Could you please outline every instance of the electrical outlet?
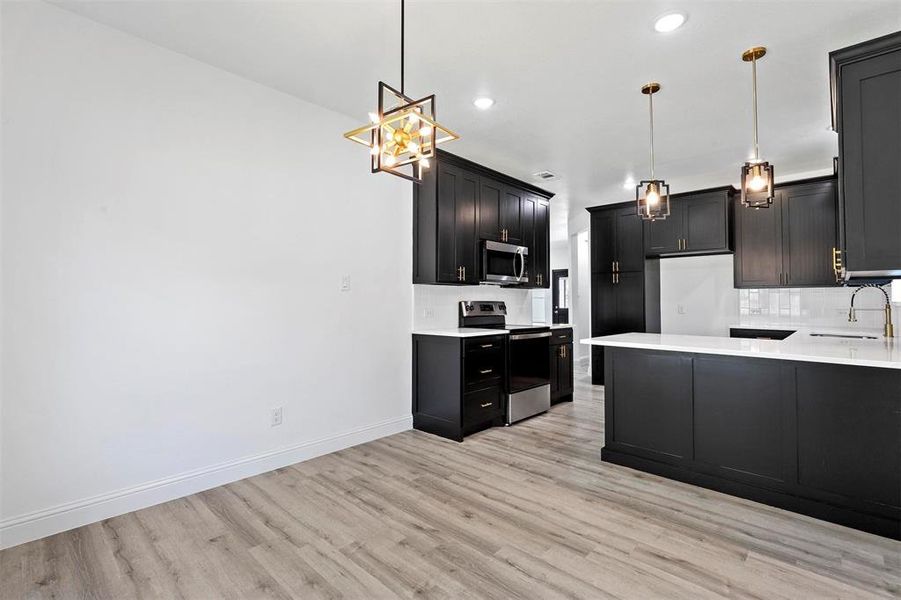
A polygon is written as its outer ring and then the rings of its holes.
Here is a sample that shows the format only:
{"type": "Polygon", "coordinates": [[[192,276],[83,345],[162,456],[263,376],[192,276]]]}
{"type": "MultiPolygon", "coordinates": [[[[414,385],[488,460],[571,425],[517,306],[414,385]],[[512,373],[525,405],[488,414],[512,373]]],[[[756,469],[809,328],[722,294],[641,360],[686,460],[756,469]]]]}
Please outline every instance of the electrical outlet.
{"type": "Polygon", "coordinates": [[[351,287],[351,280],[350,275],[345,275],[342,277],[340,291],[345,292],[350,291],[351,287]]]}
{"type": "Polygon", "coordinates": [[[683,315],[686,314],[686,310],[685,305],[679,304],[677,306],[677,314],[683,315]]]}
{"type": "Polygon", "coordinates": [[[277,407],[271,409],[270,414],[270,423],[271,427],[273,427],[281,425],[283,421],[283,407],[277,407]]]}

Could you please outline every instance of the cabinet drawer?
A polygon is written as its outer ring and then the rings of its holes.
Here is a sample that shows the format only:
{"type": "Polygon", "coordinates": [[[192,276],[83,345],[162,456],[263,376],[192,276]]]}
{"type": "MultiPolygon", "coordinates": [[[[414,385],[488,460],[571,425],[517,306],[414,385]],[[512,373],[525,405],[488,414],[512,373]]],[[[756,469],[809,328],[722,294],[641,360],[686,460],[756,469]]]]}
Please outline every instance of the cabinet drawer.
{"type": "Polygon", "coordinates": [[[488,388],[466,394],[464,397],[464,410],[463,421],[464,427],[483,422],[493,419],[500,413],[502,405],[502,391],[500,386],[494,386],[488,388]]]}
{"type": "Polygon", "coordinates": [[[484,387],[492,382],[500,381],[504,374],[504,354],[501,352],[472,352],[467,354],[464,360],[464,381],[467,389],[472,389],[476,387],[484,387]]]}
{"type": "Polygon", "coordinates": [[[471,353],[477,353],[490,352],[501,353],[504,348],[505,336],[489,336],[464,339],[464,351],[467,356],[471,353]]]}
{"type": "Polygon", "coordinates": [[[551,332],[550,344],[553,345],[573,343],[573,329],[552,329],[551,332]]]}

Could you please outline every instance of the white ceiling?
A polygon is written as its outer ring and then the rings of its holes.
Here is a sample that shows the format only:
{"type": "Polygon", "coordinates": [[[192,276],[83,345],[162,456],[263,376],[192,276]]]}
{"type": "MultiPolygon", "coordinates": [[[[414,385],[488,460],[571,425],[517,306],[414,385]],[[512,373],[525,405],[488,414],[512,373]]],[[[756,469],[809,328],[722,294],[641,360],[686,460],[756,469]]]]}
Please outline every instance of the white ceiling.
{"type": "MultiPolygon", "coordinates": [[[[661,81],[663,90],[655,97],[657,174],[668,180],[674,193],[695,187],[733,183],[751,148],[750,68],[738,58],[751,45],[766,45],[770,50],[759,66],[761,151],[781,175],[830,168],[837,142],[830,125],[827,54],[831,50],[901,29],[901,2],[868,0],[770,1],[731,0],[520,1],[459,1],[407,0],[407,92],[414,96],[436,93],[439,119],[464,137],[445,148],[521,178],[546,169],[559,174],[559,181],[542,185],[558,194],[552,211],[554,239],[565,240],[567,215],[582,207],[628,199],[635,193],[622,189],[627,175],[640,180],[647,172],[647,104],[638,87],[650,80],[661,81]],[[688,13],[687,25],[670,34],[657,34],[651,26],[655,17],[674,8],[688,13]],[[470,101],[482,93],[497,99],[496,107],[482,113],[470,101]]],[[[365,122],[376,101],[377,81],[399,84],[399,1],[201,0],[55,0],[58,5],[105,24],[365,122]]]]}

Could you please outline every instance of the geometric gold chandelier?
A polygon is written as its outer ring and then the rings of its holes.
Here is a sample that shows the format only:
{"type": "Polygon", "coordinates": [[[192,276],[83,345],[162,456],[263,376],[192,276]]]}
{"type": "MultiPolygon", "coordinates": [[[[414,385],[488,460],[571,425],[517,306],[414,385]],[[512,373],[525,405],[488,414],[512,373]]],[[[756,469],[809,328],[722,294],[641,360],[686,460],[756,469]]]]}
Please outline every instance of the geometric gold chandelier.
{"type": "Polygon", "coordinates": [[[404,63],[405,1],[401,0],[401,84],[400,91],[380,81],[378,88],[378,113],[370,113],[370,123],[343,134],[348,139],[370,148],[371,173],[387,172],[417,183],[421,182],[423,169],[429,167],[429,159],[435,157],[435,148],[439,144],[460,138],[457,134],[437,122],[436,118],[434,94],[415,100],[404,94],[404,63]]]}

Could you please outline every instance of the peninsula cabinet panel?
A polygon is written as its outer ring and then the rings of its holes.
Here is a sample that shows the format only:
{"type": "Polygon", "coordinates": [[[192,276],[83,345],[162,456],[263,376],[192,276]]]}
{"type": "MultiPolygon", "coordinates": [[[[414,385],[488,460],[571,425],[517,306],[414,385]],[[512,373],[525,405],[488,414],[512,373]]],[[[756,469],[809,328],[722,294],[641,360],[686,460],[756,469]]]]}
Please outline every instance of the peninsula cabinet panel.
{"type": "Polygon", "coordinates": [[[901,371],[896,370],[825,365],[799,365],[796,370],[797,386],[799,481],[801,485],[842,496],[893,507],[901,507],[901,452],[885,452],[886,448],[901,449],[901,371]]]}
{"type": "Polygon", "coordinates": [[[601,453],[603,460],[901,540],[901,370],[635,348],[606,347],[604,351],[606,364],[605,443],[601,453]]]}
{"type": "Polygon", "coordinates": [[[674,353],[638,351],[633,352],[626,349],[619,349],[611,355],[608,386],[613,388],[612,395],[615,399],[623,398],[622,402],[613,402],[607,405],[607,423],[612,426],[612,441],[617,447],[624,446],[661,461],[690,458],[692,445],[691,432],[692,373],[690,359],[674,353]]]}
{"type": "Polygon", "coordinates": [[[695,460],[708,465],[721,476],[742,480],[761,479],[760,483],[783,482],[791,476],[784,459],[790,416],[785,407],[790,405],[783,400],[780,362],[769,360],[754,361],[699,357],[694,359],[694,405],[693,416],[695,460]]]}
{"type": "Polygon", "coordinates": [[[901,197],[897,180],[901,163],[901,45],[901,31],[830,53],[835,126],[839,136],[840,200],[843,218],[843,244],[845,267],[851,276],[872,277],[881,273],[901,277],[901,197]]]}

